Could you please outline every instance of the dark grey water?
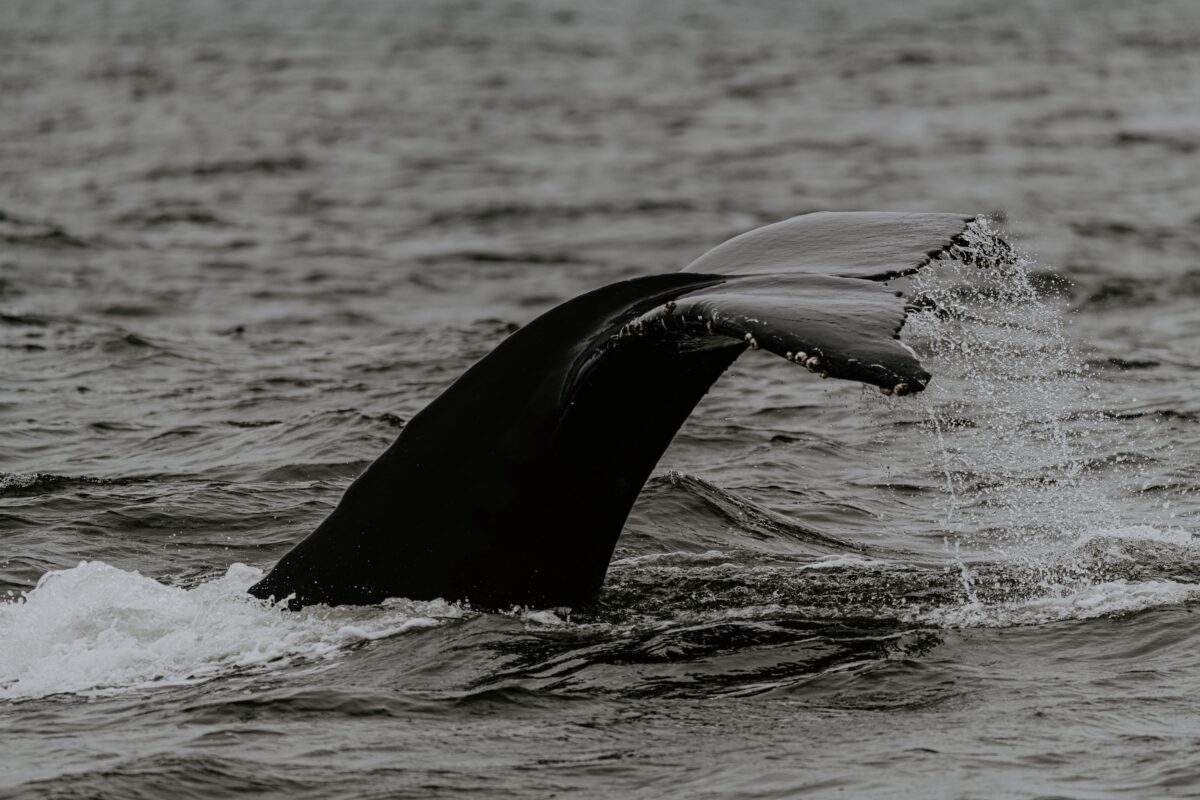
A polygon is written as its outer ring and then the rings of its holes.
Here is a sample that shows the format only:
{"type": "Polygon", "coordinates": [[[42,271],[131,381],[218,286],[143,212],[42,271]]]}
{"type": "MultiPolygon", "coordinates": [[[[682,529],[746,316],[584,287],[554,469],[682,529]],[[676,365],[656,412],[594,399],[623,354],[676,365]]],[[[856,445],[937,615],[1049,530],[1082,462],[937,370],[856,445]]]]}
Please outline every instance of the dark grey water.
{"type": "Polygon", "coordinates": [[[1200,791],[1200,668],[1193,611],[1200,602],[1200,111],[1200,16],[1191,3],[927,2],[897,3],[468,3],[0,3],[0,532],[0,796],[36,797],[282,796],[493,797],[1089,797],[1193,795],[1200,791]],[[598,608],[485,614],[439,602],[283,612],[253,601],[242,590],[329,511],[347,484],[425,403],[520,323],[579,292],[628,276],[675,270],[724,237],[815,208],[988,212],[1029,255],[1022,270],[990,276],[944,264],[913,287],[952,312],[911,319],[907,335],[937,377],[922,397],[887,400],[754,352],[742,357],[684,428],[633,512],[598,608]]]}

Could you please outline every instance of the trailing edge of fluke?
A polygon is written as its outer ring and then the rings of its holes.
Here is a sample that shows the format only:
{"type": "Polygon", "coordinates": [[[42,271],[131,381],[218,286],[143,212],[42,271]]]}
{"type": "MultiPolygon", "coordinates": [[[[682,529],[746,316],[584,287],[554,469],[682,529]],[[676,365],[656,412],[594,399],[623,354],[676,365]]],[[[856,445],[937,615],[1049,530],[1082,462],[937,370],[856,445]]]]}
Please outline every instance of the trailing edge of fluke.
{"type": "Polygon", "coordinates": [[[882,282],[916,271],[959,242],[973,217],[942,213],[825,212],[806,214],[756,229],[724,242],[676,273],[646,276],[608,285],[563,303],[512,334],[409,421],[396,441],[349,487],[335,510],[249,591],[297,607],[312,604],[373,604],[390,597],[461,600],[482,608],[578,606],[596,598],[627,515],[642,487],[676,432],[711,385],[747,347],[768,350],[826,377],[856,380],[898,394],[923,390],[930,377],[898,335],[905,319],[905,301],[882,282]]]}

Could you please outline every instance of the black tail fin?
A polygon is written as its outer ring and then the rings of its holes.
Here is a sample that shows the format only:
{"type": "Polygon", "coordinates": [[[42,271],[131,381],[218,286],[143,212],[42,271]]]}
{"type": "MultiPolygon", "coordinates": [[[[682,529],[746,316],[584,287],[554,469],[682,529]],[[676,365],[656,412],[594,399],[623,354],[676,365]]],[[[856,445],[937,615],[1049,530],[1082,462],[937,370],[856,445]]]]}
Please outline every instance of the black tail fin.
{"type": "Polygon", "coordinates": [[[680,273],[644,277],[607,286],[566,302],[514,333],[409,422],[395,443],[353,483],[333,513],[250,590],[258,597],[292,598],[293,605],[371,603],[390,597],[466,599],[481,607],[576,605],[595,597],[633,501],[675,433],[715,380],[748,347],[761,347],[831,377],[862,381],[900,392],[922,390],[929,376],[897,337],[904,320],[904,301],[876,281],[915,271],[959,237],[971,219],[956,215],[839,213],[801,216],[739,236],[712,250],[680,273]]]}

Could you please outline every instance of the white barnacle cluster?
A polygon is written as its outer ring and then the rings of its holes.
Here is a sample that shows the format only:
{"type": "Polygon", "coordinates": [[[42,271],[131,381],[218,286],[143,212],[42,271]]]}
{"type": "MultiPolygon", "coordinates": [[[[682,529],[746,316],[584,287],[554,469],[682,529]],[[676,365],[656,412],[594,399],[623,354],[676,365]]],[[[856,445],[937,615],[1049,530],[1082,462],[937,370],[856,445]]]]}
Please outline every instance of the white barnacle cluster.
{"type": "Polygon", "coordinates": [[[813,355],[811,356],[804,351],[788,351],[785,355],[786,359],[806,368],[811,372],[819,373],[822,378],[829,378],[829,372],[823,368],[823,364],[819,356],[813,355]]]}
{"type": "Polygon", "coordinates": [[[790,351],[788,351],[785,356],[786,360],[793,361],[801,366],[805,366],[808,358],[807,353],[800,351],[794,353],[790,351]]]}
{"type": "Polygon", "coordinates": [[[646,322],[640,319],[627,323],[621,327],[618,333],[610,335],[607,345],[607,349],[612,349],[620,346],[624,340],[633,337],[644,337],[646,334],[646,322]]]}
{"type": "Polygon", "coordinates": [[[646,325],[644,320],[640,319],[623,326],[618,338],[628,338],[634,336],[644,337],[646,334],[646,325]]]}

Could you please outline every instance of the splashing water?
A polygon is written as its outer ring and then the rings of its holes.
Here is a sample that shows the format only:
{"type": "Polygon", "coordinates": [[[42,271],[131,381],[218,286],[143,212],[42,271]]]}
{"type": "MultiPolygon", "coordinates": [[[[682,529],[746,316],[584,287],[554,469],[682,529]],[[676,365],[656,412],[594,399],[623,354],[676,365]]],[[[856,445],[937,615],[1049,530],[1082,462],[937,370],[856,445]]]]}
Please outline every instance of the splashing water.
{"type": "Polygon", "coordinates": [[[189,589],[165,585],[147,577],[99,562],[83,562],[74,568],[47,573],[22,599],[0,604],[0,699],[16,699],[68,692],[100,694],[113,690],[190,684],[235,670],[328,660],[350,645],[436,625],[466,613],[458,606],[440,601],[420,602],[394,600],[377,607],[316,607],[293,613],[251,597],[245,590],[262,576],[262,571],[242,564],[231,565],[224,576],[189,589]]]}
{"type": "MultiPolygon", "coordinates": [[[[651,554],[616,563],[609,589],[644,610],[654,604],[652,586],[667,587],[652,625],[733,615],[796,614],[806,618],[877,617],[940,627],[1015,625],[1085,618],[1189,601],[1200,591],[1198,585],[1122,572],[1130,547],[1159,547],[1178,557],[1193,539],[1186,532],[1125,524],[1120,507],[1092,467],[1117,450],[1079,355],[1070,344],[1058,305],[1038,291],[1030,260],[1010,250],[985,221],[972,225],[959,243],[928,269],[910,279],[914,307],[905,334],[937,377],[926,391],[902,408],[919,415],[920,443],[934,443],[927,461],[938,464],[944,485],[943,528],[954,565],[949,573],[846,554],[775,567],[732,563],[728,552],[651,554]],[[712,599],[696,609],[697,597],[712,599]]],[[[19,699],[68,692],[92,695],[137,688],[190,684],[241,670],[327,663],[354,644],[440,624],[468,613],[454,604],[393,600],[376,607],[312,607],[289,613],[246,594],[262,571],[236,563],[222,576],[189,589],[173,586],[99,562],[85,562],[72,569],[48,573],[24,598],[0,606],[0,699],[19,699]]],[[[521,617],[529,624],[550,628],[572,625],[549,611],[535,610],[521,617]]],[[[616,614],[614,631],[625,631],[638,620],[616,614]]]]}
{"type": "Polygon", "coordinates": [[[1068,336],[1059,304],[1039,290],[1032,273],[1034,261],[1005,243],[985,218],[971,225],[957,244],[910,282],[914,309],[906,325],[906,339],[915,344],[936,378],[916,402],[927,441],[935,442],[945,489],[944,522],[948,545],[961,569],[963,591],[968,603],[975,603],[972,572],[960,552],[960,547],[987,552],[1024,567],[1023,591],[1061,597],[1095,585],[1100,579],[1075,548],[1089,537],[1119,525],[1120,509],[1088,467],[1113,450],[1105,415],[1095,408],[1091,379],[1068,336]]]}

